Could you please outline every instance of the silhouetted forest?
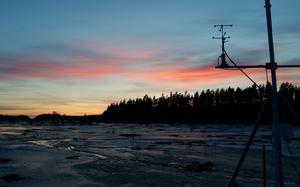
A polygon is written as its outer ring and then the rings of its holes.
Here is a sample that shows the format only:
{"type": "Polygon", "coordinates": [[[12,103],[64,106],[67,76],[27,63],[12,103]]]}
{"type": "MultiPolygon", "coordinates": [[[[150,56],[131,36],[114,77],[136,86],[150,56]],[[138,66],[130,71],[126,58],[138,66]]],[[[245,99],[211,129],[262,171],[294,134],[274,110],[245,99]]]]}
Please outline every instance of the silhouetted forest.
{"type": "MultiPolygon", "coordinates": [[[[72,116],[62,115],[56,112],[48,114],[41,114],[32,119],[27,116],[22,115],[18,116],[0,115],[0,122],[17,122],[24,121],[32,123],[40,123],[47,122],[55,124],[90,124],[96,122],[136,123],[183,123],[238,124],[253,124],[255,121],[264,103],[271,100],[271,84],[262,85],[258,88],[253,85],[244,89],[238,88],[233,88],[210,90],[205,90],[191,94],[187,92],[183,93],[174,92],[167,95],[163,95],[157,98],[146,95],[142,98],[125,100],[109,105],[102,115],[94,115],[72,116]]],[[[279,107],[280,121],[292,123],[299,122],[290,114],[292,113],[288,108],[285,103],[289,103],[298,115],[300,114],[300,88],[287,82],[280,85],[280,95],[284,96],[286,102],[279,96],[279,107]]],[[[268,102],[260,122],[266,124],[271,124],[271,102],[268,102]]]]}
{"type": "Polygon", "coordinates": [[[92,115],[74,116],[62,115],[56,112],[54,112],[50,114],[43,114],[36,116],[33,120],[33,122],[49,122],[57,124],[58,123],[66,124],[69,123],[73,123],[75,122],[79,124],[83,124],[96,122],[100,122],[101,116],[99,115],[92,115]]]}
{"type": "MultiPolygon", "coordinates": [[[[233,124],[240,123],[245,124],[254,123],[261,109],[264,102],[270,99],[271,85],[267,84],[268,85],[263,85],[258,88],[253,85],[244,89],[237,88],[235,89],[230,87],[226,89],[207,90],[195,93],[192,95],[186,92],[182,93],[175,92],[168,95],[163,95],[158,98],[146,95],[142,98],[125,100],[111,104],[101,116],[101,120],[107,122],[136,123],[212,123],[233,124]]],[[[280,87],[280,93],[285,97],[287,102],[295,109],[296,113],[300,114],[300,88],[289,83],[283,83],[280,87]]],[[[290,115],[290,111],[284,110],[286,107],[281,97],[279,97],[280,117],[281,121],[290,122],[295,122],[295,119],[290,115]]],[[[264,111],[261,121],[263,123],[270,123],[271,119],[271,103],[269,103],[264,111]]]]}
{"type": "Polygon", "coordinates": [[[0,113],[0,122],[22,122],[26,121],[25,122],[30,120],[29,116],[23,115],[15,115],[17,116],[9,115],[1,115],[0,113]]]}
{"type": "Polygon", "coordinates": [[[0,122],[26,122],[29,124],[35,124],[33,123],[40,124],[45,124],[43,123],[52,124],[58,124],[56,125],[63,124],[90,124],[96,122],[100,122],[101,116],[99,115],[92,115],[74,116],[62,115],[56,112],[52,112],[52,113],[45,114],[41,114],[37,116],[33,119],[30,119],[30,117],[25,115],[16,116],[10,115],[0,115],[0,122]]]}

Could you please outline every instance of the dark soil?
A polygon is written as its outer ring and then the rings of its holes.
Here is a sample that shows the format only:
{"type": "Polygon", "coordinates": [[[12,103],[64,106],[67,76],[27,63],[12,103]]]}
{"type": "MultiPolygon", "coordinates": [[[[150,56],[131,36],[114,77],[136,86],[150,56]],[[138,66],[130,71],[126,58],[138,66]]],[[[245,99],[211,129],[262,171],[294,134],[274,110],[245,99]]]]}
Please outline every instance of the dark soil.
{"type": "Polygon", "coordinates": [[[9,174],[1,177],[0,178],[1,179],[6,181],[4,182],[12,182],[22,180],[25,178],[17,174],[9,174]]]}
{"type": "Polygon", "coordinates": [[[186,165],[183,169],[186,171],[197,172],[211,172],[213,169],[214,163],[210,162],[206,162],[202,164],[200,163],[194,163],[186,165]]]}
{"type": "Polygon", "coordinates": [[[5,158],[0,158],[0,163],[7,163],[11,161],[11,159],[5,158]]]}

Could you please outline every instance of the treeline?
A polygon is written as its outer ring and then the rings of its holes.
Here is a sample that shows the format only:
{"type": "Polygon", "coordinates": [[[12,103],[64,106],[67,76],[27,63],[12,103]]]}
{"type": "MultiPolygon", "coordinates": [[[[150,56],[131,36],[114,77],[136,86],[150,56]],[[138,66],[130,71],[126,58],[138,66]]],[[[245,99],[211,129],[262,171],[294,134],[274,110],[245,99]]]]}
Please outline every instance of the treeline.
{"type": "Polygon", "coordinates": [[[30,120],[29,116],[23,115],[1,115],[0,113],[0,122],[25,122],[30,120]]]}
{"type": "MultiPolygon", "coordinates": [[[[244,89],[238,88],[233,88],[210,90],[205,90],[191,94],[187,92],[183,93],[174,92],[167,95],[163,95],[157,98],[146,95],[142,98],[125,100],[109,105],[102,115],[94,115],[72,116],[62,115],[56,112],[48,114],[41,114],[32,119],[24,115],[14,116],[4,115],[0,115],[0,122],[23,122],[43,124],[44,122],[54,124],[88,124],[102,122],[131,123],[189,123],[248,124],[253,124],[255,121],[264,103],[269,101],[266,106],[260,122],[266,124],[271,122],[271,84],[262,85],[258,88],[254,86],[248,87],[244,89]]],[[[293,113],[286,105],[287,102],[300,117],[300,88],[287,82],[280,85],[280,93],[285,99],[279,98],[279,118],[281,122],[297,123],[300,124],[291,114],[293,113]]]]}
{"type": "MultiPolygon", "coordinates": [[[[109,105],[107,109],[101,116],[101,120],[105,122],[138,123],[204,123],[243,124],[254,123],[265,101],[270,100],[271,94],[271,84],[262,85],[258,88],[253,85],[244,89],[238,88],[233,88],[210,90],[210,89],[192,94],[186,93],[171,93],[168,95],[163,95],[158,98],[146,95],[142,98],[125,100],[109,105]]],[[[282,97],[279,97],[280,116],[280,120],[286,122],[295,122],[294,118],[290,115],[291,111],[283,110],[283,109],[287,108],[284,103],[288,102],[295,110],[298,115],[300,114],[300,88],[289,83],[283,83],[280,87],[280,94],[286,98],[286,102],[283,101],[282,97]]],[[[270,123],[271,119],[271,103],[269,103],[265,109],[262,117],[260,121],[263,123],[270,123]]]]}
{"type": "Polygon", "coordinates": [[[64,124],[73,123],[75,122],[79,124],[83,124],[96,122],[100,122],[100,115],[86,115],[78,116],[62,115],[56,112],[52,112],[54,113],[46,114],[42,114],[35,117],[32,121],[33,122],[48,122],[57,124],[59,123],[64,124]]]}
{"type": "Polygon", "coordinates": [[[99,116],[101,115],[91,115],[75,116],[63,115],[58,113],[54,111],[54,112],[46,114],[41,114],[32,119],[28,116],[24,115],[15,116],[11,115],[0,115],[0,122],[26,122],[29,124],[45,124],[43,123],[52,124],[90,124],[96,122],[100,122],[101,117],[99,116]]]}

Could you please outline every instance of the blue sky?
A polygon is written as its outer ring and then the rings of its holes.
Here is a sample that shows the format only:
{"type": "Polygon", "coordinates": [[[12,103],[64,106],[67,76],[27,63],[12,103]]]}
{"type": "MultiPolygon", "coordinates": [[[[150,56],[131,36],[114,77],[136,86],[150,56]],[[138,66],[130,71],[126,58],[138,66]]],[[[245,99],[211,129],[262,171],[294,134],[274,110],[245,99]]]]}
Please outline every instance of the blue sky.
{"type": "MultiPolygon", "coordinates": [[[[25,114],[32,115],[55,111],[68,114],[95,114],[103,112],[109,103],[118,101],[124,98],[141,97],[146,93],[152,96],[158,96],[164,93],[187,90],[191,92],[198,90],[232,86],[246,87],[251,83],[238,72],[232,72],[217,70],[213,68],[220,53],[220,41],[212,40],[211,36],[220,34],[212,25],[217,24],[234,24],[227,31],[231,37],[230,41],[227,45],[227,52],[240,64],[263,64],[268,61],[268,51],[264,4],[263,0],[242,1],[230,0],[150,0],[11,0],[1,0],[0,5],[0,106],[0,113],[9,114],[25,114]]],[[[300,13],[300,0],[272,0],[274,39],[277,62],[283,64],[289,63],[300,64],[300,13]]],[[[278,72],[279,81],[289,81],[299,85],[299,70],[283,70],[278,72]]],[[[260,83],[265,83],[265,75],[263,70],[252,70],[248,73],[260,83]]]]}

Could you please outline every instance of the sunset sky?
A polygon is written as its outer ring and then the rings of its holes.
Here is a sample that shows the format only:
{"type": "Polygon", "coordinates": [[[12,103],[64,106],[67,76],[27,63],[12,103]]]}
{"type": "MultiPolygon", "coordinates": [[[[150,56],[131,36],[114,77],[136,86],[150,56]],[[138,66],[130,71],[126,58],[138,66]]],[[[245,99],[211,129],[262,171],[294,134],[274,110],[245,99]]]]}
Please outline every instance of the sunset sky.
{"type": "MultiPolygon", "coordinates": [[[[265,19],[264,0],[239,1],[235,0],[0,0],[0,114],[24,114],[33,116],[42,113],[48,113],[54,111],[64,114],[80,115],[85,114],[101,114],[110,103],[124,99],[142,97],[146,94],[150,96],[159,96],[163,93],[188,91],[193,94],[197,90],[233,87],[245,87],[252,84],[239,71],[219,70],[214,68],[217,59],[220,54],[220,41],[212,40],[212,36],[219,36],[218,30],[213,27],[214,24],[231,24],[235,26],[226,29],[231,38],[227,46],[227,51],[238,64],[263,64],[269,61],[265,19]]],[[[300,64],[300,0],[271,0],[272,6],[273,24],[276,61],[280,64],[300,64]]],[[[287,81],[300,85],[300,70],[285,69],[277,71],[279,82],[287,81]]],[[[250,76],[259,83],[265,83],[265,70],[247,70],[250,76]]]]}

